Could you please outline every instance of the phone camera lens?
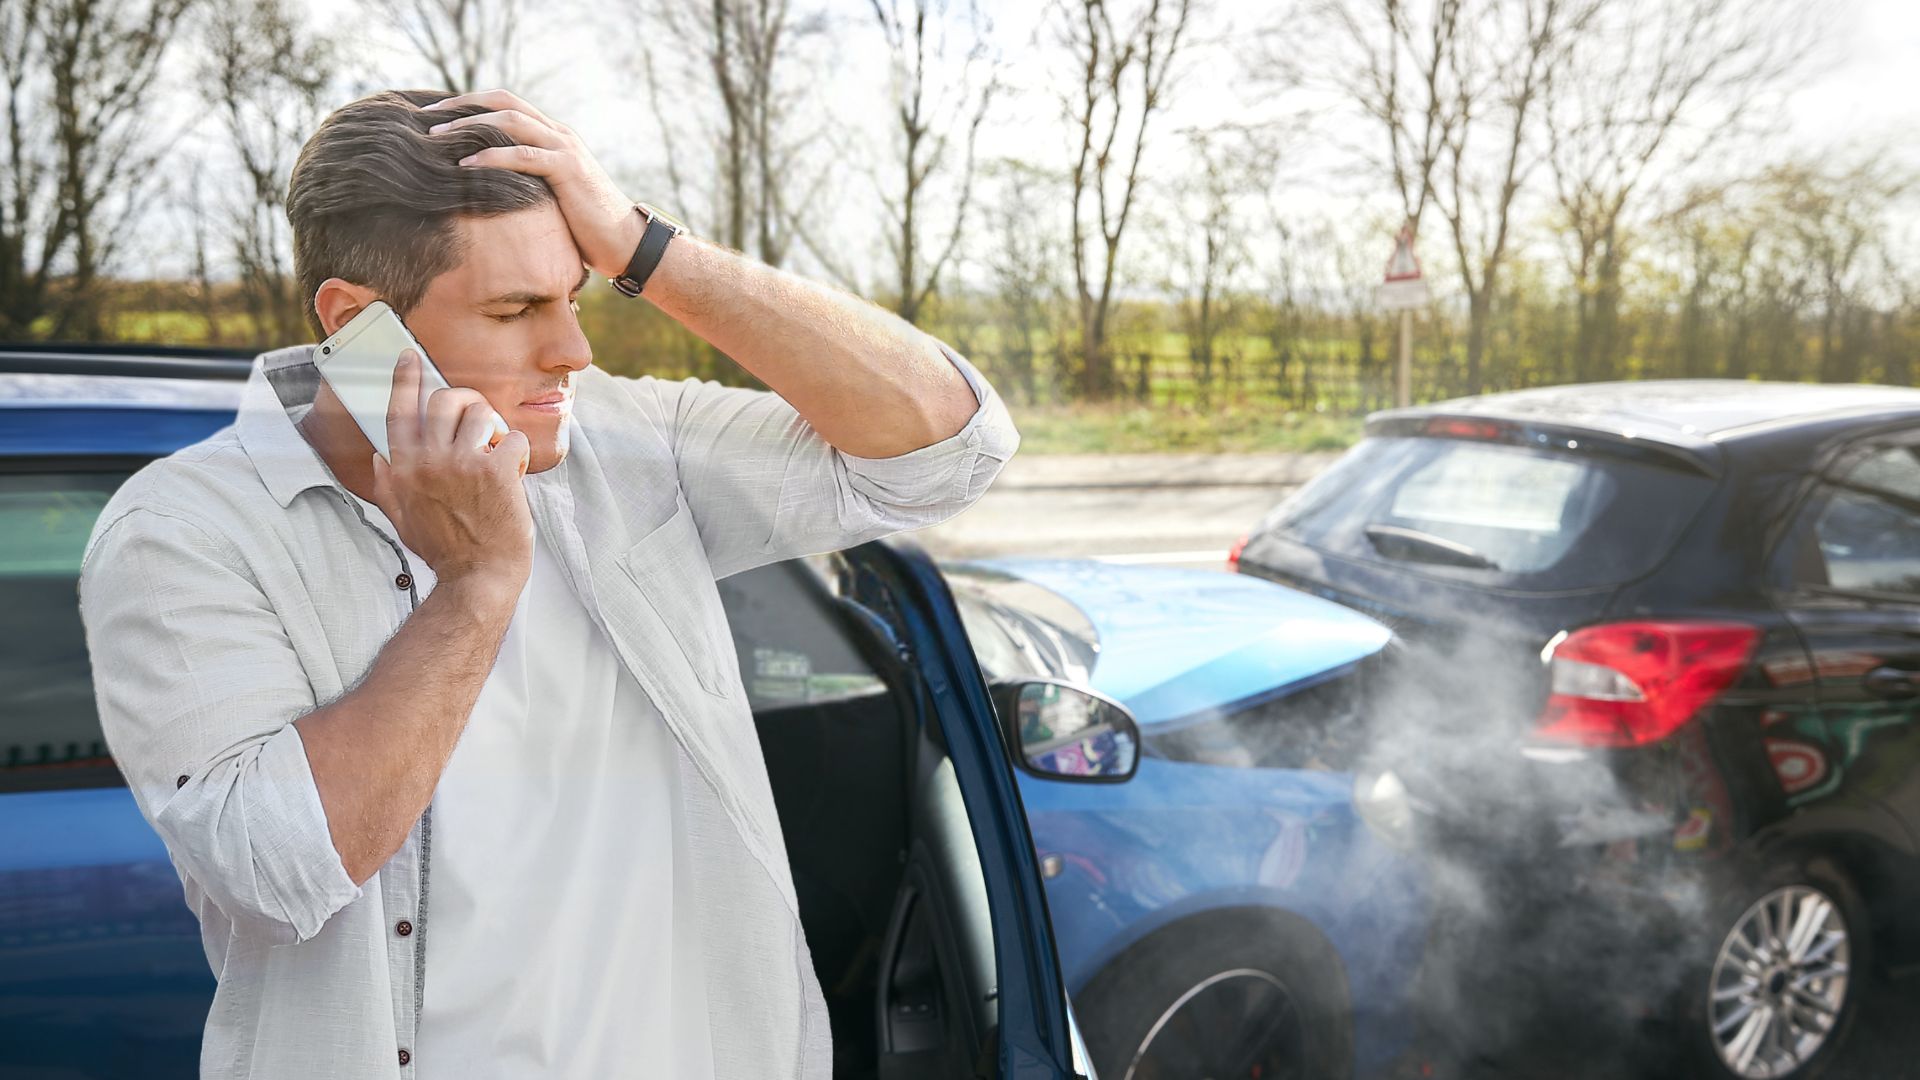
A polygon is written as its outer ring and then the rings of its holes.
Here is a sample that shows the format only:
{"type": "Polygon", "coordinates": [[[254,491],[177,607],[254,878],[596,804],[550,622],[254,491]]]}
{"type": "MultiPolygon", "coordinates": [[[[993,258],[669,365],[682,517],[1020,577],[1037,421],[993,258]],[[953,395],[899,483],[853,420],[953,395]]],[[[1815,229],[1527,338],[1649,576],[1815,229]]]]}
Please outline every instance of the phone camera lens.
{"type": "Polygon", "coordinates": [[[330,354],[331,350],[331,346],[323,346],[322,350],[321,350],[323,354],[330,354]]]}

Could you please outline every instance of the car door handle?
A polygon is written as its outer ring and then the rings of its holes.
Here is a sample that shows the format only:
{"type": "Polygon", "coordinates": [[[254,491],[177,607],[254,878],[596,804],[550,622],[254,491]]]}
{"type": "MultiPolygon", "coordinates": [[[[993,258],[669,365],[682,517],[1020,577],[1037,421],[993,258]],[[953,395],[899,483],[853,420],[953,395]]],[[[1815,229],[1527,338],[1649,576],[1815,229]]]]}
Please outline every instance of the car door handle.
{"type": "Polygon", "coordinates": [[[1867,691],[1874,696],[1888,700],[1900,700],[1920,697],[1920,672],[1909,671],[1889,666],[1883,666],[1874,669],[1865,674],[1862,681],[1867,691]]]}

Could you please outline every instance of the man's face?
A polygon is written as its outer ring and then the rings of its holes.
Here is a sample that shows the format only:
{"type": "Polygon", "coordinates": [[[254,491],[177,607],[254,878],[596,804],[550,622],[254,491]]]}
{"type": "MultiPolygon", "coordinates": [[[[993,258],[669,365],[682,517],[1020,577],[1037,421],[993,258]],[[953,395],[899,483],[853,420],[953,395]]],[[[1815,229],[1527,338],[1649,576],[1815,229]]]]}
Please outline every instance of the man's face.
{"type": "Polygon", "coordinates": [[[421,300],[405,317],[405,323],[449,384],[477,389],[513,429],[525,432],[531,446],[530,473],[558,466],[568,450],[566,422],[573,406],[574,373],[591,364],[591,350],[579,324],[573,300],[588,279],[580,256],[556,204],[502,215],[458,219],[466,243],[463,263],[433,279],[421,300]]]}

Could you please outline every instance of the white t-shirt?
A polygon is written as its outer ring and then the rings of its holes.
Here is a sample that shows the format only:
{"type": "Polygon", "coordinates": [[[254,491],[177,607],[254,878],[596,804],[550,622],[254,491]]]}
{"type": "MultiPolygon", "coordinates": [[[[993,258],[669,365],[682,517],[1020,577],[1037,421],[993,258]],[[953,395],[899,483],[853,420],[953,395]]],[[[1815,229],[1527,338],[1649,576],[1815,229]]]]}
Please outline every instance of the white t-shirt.
{"type": "MultiPolygon", "coordinates": [[[[545,538],[537,540],[531,572],[491,672],[435,792],[430,852],[431,922],[416,1058],[420,1080],[660,1076],[706,1080],[713,1072],[705,983],[695,923],[680,788],[680,746],[571,588],[545,538]]],[[[431,590],[433,572],[409,552],[419,589],[431,590]]]]}

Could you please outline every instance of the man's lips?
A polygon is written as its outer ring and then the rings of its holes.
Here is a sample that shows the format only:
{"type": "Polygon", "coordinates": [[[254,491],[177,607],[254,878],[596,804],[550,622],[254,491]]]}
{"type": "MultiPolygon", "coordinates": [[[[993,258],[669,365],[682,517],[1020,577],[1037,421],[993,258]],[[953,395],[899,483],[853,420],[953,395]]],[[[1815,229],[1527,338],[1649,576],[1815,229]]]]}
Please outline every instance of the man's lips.
{"type": "Polygon", "coordinates": [[[536,398],[521,402],[523,406],[545,409],[549,411],[555,411],[569,401],[570,395],[562,391],[555,391],[536,398]]]}

